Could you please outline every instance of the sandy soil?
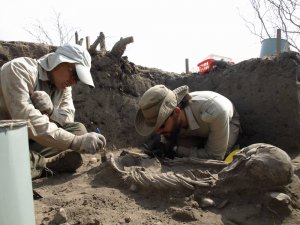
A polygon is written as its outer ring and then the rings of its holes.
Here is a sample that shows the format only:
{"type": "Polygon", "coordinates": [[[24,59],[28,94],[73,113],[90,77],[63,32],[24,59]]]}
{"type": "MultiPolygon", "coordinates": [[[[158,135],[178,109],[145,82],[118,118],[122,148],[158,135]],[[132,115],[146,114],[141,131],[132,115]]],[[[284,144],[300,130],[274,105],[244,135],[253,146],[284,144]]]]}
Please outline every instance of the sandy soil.
{"type": "MultiPolygon", "coordinates": [[[[151,190],[145,191],[146,190],[131,191],[126,183],[123,182],[119,175],[108,167],[100,167],[100,161],[95,162],[91,159],[95,156],[88,155],[84,155],[84,165],[74,174],[62,174],[51,177],[38,179],[33,182],[33,187],[43,198],[34,201],[37,225],[42,225],[68,224],[72,225],[79,224],[91,225],[104,224],[190,224],[219,225],[223,224],[232,225],[242,224],[249,225],[285,224],[294,225],[299,224],[300,218],[300,213],[299,209],[292,208],[288,211],[272,206],[265,207],[264,202],[260,196],[246,193],[224,197],[227,201],[224,207],[201,207],[195,199],[194,193],[183,192],[159,192],[151,190]]],[[[294,163],[298,176],[300,169],[300,155],[294,158],[294,163]]],[[[295,187],[291,188],[293,194],[299,196],[300,188],[298,178],[298,184],[295,180],[295,187]]]]}

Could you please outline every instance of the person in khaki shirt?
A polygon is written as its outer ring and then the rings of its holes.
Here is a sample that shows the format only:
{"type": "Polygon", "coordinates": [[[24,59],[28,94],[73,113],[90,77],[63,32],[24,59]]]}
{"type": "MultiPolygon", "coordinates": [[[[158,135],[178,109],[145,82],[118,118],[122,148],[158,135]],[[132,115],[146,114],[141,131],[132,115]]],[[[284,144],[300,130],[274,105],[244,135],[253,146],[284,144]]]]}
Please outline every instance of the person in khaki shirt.
{"type": "Polygon", "coordinates": [[[21,119],[25,119],[30,121],[32,129],[28,129],[29,139],[29,147],[31,155],[31,161],[32,177],[34,178],[39,176],[44,168],[48,168],[55,172],[73,172],[82,165],[82,159],[80,153],[85,152],[94,154],[100,149],[104,147],[106,143],[105,137],[100,134],[92,132],[88,133],[84,125],[78,122],[74,122],[75,109],[73,104],[71,87],[79,81],[91,87],[95,86],[90,72],[91,64],[91,58],[87,50],[78,45],[65,44],[65,45],[58,47],[56,51],[48,54],[36,60],[31,58],[25,57],[13,59],[2,66],[0,72],[0,120],[21,119]],[[59,159],[46,165],[44,158],[50,158],[61,153],[61,157],[53,157],[59,159]]]}
{"type": "Polygon", "coordinates": [[[210,159],[223,160],[227,152],[231,150],[237,140],[240,129],[239,117],[231,101],[225,97],[215,92],[209,91],[198,91],[189,93],[189,86],[181,86],[172,91],[163,85],[157,85],[145,91],[139,102],[139,109],[136,116],[135,125],[137,132],[144,137],[155,133],[160,135],[162,142],[170,142],[175,156],[182,157],[196,157],[204,159],[210,159]]]}

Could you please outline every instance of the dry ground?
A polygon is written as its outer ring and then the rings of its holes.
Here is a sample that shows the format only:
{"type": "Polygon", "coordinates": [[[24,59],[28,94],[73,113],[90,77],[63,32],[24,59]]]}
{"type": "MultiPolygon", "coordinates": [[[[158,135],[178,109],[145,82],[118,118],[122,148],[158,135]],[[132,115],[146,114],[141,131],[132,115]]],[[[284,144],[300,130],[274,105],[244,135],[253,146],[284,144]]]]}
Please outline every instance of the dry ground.
{"type": "MultiPolygon", "coordinates": [[[[259,225],[275,225],[284,224],[293,225],[300,224],[300,209],[292,209],[290,213],[277,212],[274,210],[265,208],[260,198],[256,196],[244,194],[244,196],[234,195],[229,198],[229,202],[221,209],[215,207],[201,208],[194,198],[193,194],[189,193],[173,192],[171,193],[150,191],[130,191],[127,185],[121,180],[119,176],[110,169],[106,167],[100,167],[100,161],[95,162],[91,162],[93,156],[89,155],[84,155],[84,165],[74,174],[62,174],[51,177],[38,179],[33,182],[33,188],[44,197],[34,201],[35,206],[36,222],[37,225],[44,225],[67,224],[71,225],[80,224],[88,225],[107,224],[189,224],[220,225],[224,224],[229,225],[250,225],[254,224],[259,225]]],[[[300,161],[300,157],[298,154],[293,160],[296,171],[299,177],[300,161]]],[[[293,188],[295,195],[300,195],[300,186],[293,188]]]]}

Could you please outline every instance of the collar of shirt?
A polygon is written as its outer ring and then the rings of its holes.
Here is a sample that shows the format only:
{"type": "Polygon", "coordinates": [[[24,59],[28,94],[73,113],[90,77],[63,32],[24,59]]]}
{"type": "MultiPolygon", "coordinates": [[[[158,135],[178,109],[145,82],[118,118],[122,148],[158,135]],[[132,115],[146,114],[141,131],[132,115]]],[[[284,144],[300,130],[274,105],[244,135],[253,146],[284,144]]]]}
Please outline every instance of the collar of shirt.
{"type": "Polygon", "coordinates": [[[39,64],[38,67],[39,79],[43,81],[50,81],[47,74],[47,71],[43,69],[39,64]]]}
{"type": "Polygon", "coordinates": [[[193,130],[199,129],[200,128],[193,114],[190,106],[188,104],[184,109],[186,116],[188,124],[188,129],[193,130]]]}
{"type": "Polygon", "coordinates": [[[49,92],[50,93],[46,92],[51,96],[56,89],[52,83],[49,78],[46,70],[41,67],[41,65],[38,65],[38,72],[39,80],[40,80],[47,83],[49,88],[49,92]]]}

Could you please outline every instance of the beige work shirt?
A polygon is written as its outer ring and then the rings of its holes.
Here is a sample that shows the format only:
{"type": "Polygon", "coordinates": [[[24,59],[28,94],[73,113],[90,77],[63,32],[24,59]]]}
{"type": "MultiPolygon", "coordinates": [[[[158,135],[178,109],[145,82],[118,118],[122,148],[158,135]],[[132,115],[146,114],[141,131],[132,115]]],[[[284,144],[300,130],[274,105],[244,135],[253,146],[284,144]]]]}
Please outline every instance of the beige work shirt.
{"type": "Polygon", "coordinates": [[[42,145],[55,148],[62,150],[68,149],[75,135],[57,126],[59,123],[62,127],[65,123],[74,122],[74,116],[75,110],[72,99],[72,91],[71,87],[68,87],[63,90],[58,90],[52,86],[45,70],[38,64],[37,60],[26,57],[21,57],[8,62],[1,67],[0,74],[0,119],[29,119],[36,133],[36,136],[31,128],[28,130],[29,138],[32,139],[42,145]],[[35,108],[30,98],[34,91],[45,91],[50,97],[54,107],[54,111],[50,118],[35,108]]]}
{"type": "Polygon", "coordinates": [[[199,151],[196,153],[189,152],[193,155],[203,158],[213,158],[221,160],[224,158],[226,151],[234,145],[239,132],[239,120],[238,115],[235,111],[234,107],[230,100],[223,96],[217,93],[209,91],[199,91],[190,93],[192,98],[190,104],[184,108],[188,123],[188,129],[181,129],[178,138],[178,146],[186,137],[201,137],[208,138],[204,149],[195,149],[195,145],[192,151],[199,151]],[[233,130],[231,126],[235,126],[233,130]]]}

